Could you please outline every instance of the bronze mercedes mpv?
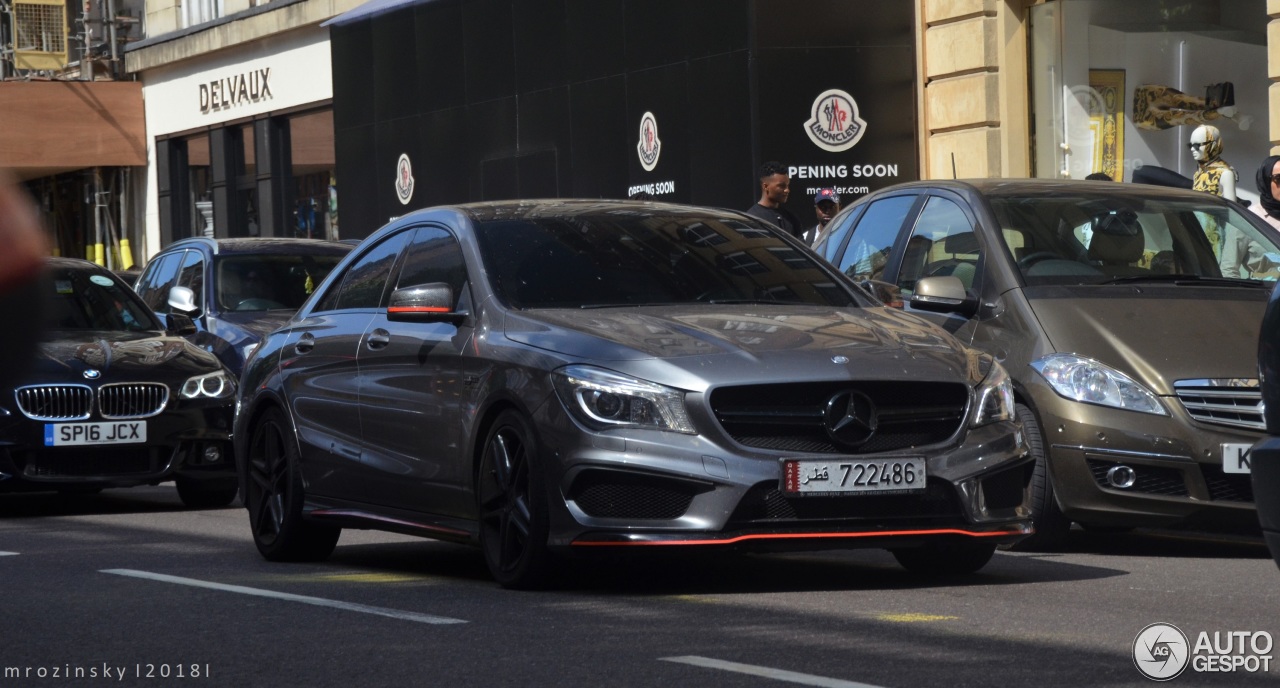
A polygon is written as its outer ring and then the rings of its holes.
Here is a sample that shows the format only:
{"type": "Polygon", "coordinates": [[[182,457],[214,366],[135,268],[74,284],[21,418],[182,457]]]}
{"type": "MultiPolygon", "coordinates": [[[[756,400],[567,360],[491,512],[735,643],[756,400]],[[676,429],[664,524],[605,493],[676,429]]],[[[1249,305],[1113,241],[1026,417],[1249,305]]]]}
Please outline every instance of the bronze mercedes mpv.
{"type": "Polygon", "coordinates": [[[1244,207],[1207,194],[1145,185],[1043,180],[977,180],[908,183],[872,193],[834,218],[814,248],[847,275],[878,290],[883,299],[930,320],[1003,363],[1013,380],[1018,416],[1037,461],[1032,496],[1037,533],[1021,545],[1046,548],[1060,545],[1072,522],[1098,529],[1175,525],[1257,529],[1247,452],[1264,430],[1255,354],[1260,322],[1280,263],[1277,234],[1244,207]]]}

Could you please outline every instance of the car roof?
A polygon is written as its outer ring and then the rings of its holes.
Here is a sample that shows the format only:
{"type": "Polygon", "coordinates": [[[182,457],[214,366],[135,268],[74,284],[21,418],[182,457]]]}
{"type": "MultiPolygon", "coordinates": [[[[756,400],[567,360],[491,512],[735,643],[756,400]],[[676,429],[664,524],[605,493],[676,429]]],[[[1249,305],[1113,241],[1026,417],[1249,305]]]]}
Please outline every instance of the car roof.
{"type": "Polygon", "coordinates": [[[205,237],[193,237],[180,240],[166,247],[164,251],[202,246],[211,253],[216,255],[239,254],[322,255],[344,255],[354,247],[349,244],[318,239],[263,237],[244,237],[213,239],[205,237]]]}
{"type": "Polygon", "coordinates": [[[1178,198],[1195,200],[1207,203],[1226,203],[1224,199],[1202,192],[1166,186],[1102,181],[1024,178],[1022,179],[985,178],[981,179],[942,180],[925,180],[898,184],[880,191],[916,188],[935,188],[950,189],[963,193],[975,193],[991,197],[1064,195],[1086,193],[1092,196],[1138,197],[1147,198],[1178,198]]]}
{"type": "Polygon", "coordinates": [[[642,215],[661,214],[694,215],[702,217],[717,216],[729,219],[742,219],[750,217],[742,213],[728,209],[659,202],[610,199],[523,199],[525,200],[490,201],[438,207],[429,210],[449,209],[466,214],[474,221],[483,222],[507,219],[532,219],[540,217],[566,218],[596,215],[604,213],[634,213],[642,215]]]}
{"type": "Polygon", "coordinates": [[[46,264],[51,267],[62,269],[68,268],[101,272],[110,272],[106,268],[84,259],[68,257],[55,257],[51,256],[45,258],[46,264]]]}

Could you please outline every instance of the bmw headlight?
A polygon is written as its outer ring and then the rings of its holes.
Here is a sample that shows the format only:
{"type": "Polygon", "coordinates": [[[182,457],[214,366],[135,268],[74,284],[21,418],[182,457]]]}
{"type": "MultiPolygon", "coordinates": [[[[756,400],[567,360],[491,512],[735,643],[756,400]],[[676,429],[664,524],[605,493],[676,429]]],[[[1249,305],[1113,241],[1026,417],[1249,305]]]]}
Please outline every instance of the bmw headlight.
{"type": "Polygon", "coordinates": [[[1007,372],[999,363],[992,361],[987,375],[977,389],[977,411],[970,426],[975,427],[999,421],[1011,420],[1014,416],[1014,398],[1012,384],[1007,372]]]}
{"type": "Polygon", "coordinates": [[[1072,354],[1052,354],[1031,362],[1031,366],[1045,378],[1058,394],[1066,398],[1082,402],[1159,415],[1170,415],[1154,394],[1142,385],[1123,374],[1097,361],[1072,354]]]}
{"type": "Polygon", "coordinates": [[[235,393],[236,387],[234,380],[223,371],[218,371],[212,373],[191,377],[183,385],[180,390],[180,396],[185,399],[211,398],[215,399],[229,397],[235,393]]]}
{"type": "Polygon", "coordinates": [[[578,420],[588,427],[599,430],[626,427],[643,427],[689,434],[696,434],[689,420],[684,404],[683,391],[598,368],[581,365],[571,365],[553,372],[554,385],[565,408],[578,420]]]}

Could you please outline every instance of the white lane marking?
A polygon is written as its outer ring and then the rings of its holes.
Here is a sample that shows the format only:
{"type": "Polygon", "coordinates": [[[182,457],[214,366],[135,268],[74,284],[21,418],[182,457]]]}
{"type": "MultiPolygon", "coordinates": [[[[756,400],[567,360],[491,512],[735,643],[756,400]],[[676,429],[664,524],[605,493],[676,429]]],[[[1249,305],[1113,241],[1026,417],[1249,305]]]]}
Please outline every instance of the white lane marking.
{"type": "Polygon", "coordinates": [[[20,554],[16,552],[0,551],[0,556],[14,556],[20,554]]]}
{"type": "Polygon", "coordinates": [[[873,685],[765,667],[731,662],[696,656],[662,657],[660,660],[740,673],[805,685],[827,688],[881,688],[873,685]]]}
{"type": "Polygon", "coordinates": [[[273,591],[234,585],[230,585],[149,572],[125,569],[111,569],[99,571],[104,573],[152,580],[189,586],[283,600],[364,613],[430,624],[449,624],[468,623],[463,620],[392,609],[273,591]]]}

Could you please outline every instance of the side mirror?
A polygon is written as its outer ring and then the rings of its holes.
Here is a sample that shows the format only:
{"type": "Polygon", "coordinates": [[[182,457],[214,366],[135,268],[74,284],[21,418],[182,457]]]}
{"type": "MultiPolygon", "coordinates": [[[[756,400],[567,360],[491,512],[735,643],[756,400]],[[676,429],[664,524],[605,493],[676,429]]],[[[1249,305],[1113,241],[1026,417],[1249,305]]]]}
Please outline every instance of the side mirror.
{"type": "Polygon", "coordinates": [[[970,316],[977,312],[977,299],[970,296],[959,278],[952,276],[934,276],[921,279],[915,284],[915,289],[910,299],[911,306],[916,309],[934,312],[953,313],[970,316]]]}
{"type": "Polygon", "coordinates": [[[391,295],[387,310],[387,320],[401,322],[448,322],[458,326],[469,314],[465,311],[453,311],[454,295],[450,286],[445,283],[430,283],[397,289],[391,295]]]}
{"type": "Polygon", "coordinates": [[[903,302],[900,288],[896,285],[879,280],[865,279],[859,283],[863,288],[873,295],[888,307],[903,309],[903,302]]]}
{"type": "MultiPolygon", "coordinates": [[[[179,336],[188,336],[196,334],[197,329],[190,317],[181,313],[171,313],[161,317],[167,318],[167,330],[179,336]]],[[[175,287],[175,289],[182,289],[182,287],[175,287]]]]}
{"type": "Polygon", "coordinates": [[[199,312],[199,308],[195,302],[195,296],[193,290],[187,287],[179,286],[170,288],[167,302],[170,308],[189,317],[194,315],[199,312]]]}

